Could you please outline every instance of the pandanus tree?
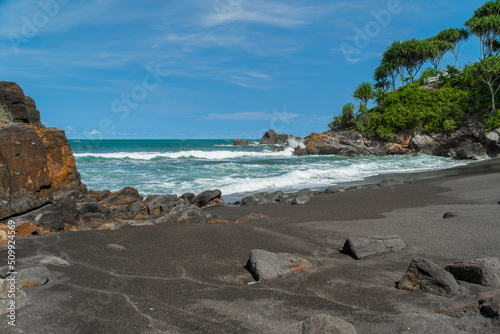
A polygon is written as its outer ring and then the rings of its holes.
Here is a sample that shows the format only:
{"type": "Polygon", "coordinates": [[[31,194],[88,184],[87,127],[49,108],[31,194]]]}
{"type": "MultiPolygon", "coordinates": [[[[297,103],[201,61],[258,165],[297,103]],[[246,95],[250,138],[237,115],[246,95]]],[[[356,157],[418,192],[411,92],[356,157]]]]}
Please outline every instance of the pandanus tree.
{"type": "Polygon", "coordinates": [[[453,49],[453,45],[449,42],[437,38],[437,37],[433,37],[426,40],[428,51],[428,59],[430,63],[434,66],[436,73],[438,70],[439,65],[441,65],[441,71],[443,66],[443,59],[445,54],[453,49]]]}
{"type": "Polygon", "coordinates": [[[481,81],[481,82],[487,86],[490,92],[492,101],[492,108],[490,116],[493,116],[497,111],[495,102],[495,98],[497,94],[500,89],[500,56],[496,55],[492,55],[484,59],[480,62],[473,64],[470,69],[481,81]]]}
{"type": "Polygon", "coordinates": [[[463,42],[467,41],[470,35],[469,31],[465,29],[461,28],[450,28],[442,31],[437,34],[434,38],[437,40],[446,42],[451,43],[451,47],[450,51],[454,54],[455,58],[455,67],[458,68],[458,56],[460,48],[463,42]]]}
{"type": "Polygon", "coordinates": [[[481,60],[495,53],[495,44],[497,43],[500,36],[500,0],[496,0],[494,1],[489,1],[475,11],[474,15],[469,20],[465,22],[465,25],[469,30],[473,34],[478,38],[481,44],[481,60]]]}

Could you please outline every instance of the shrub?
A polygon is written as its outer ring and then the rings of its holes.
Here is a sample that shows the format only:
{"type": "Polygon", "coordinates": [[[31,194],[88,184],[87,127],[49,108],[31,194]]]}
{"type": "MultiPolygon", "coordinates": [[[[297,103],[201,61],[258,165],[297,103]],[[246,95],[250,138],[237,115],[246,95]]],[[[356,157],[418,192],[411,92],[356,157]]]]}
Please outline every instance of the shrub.
{"type": "Polygon", "coordinates": [[[362,125],[364,134],[370,136],[378,137],[389,141],[394,139],[398,130],[413,129],[429,132],[444,130],[445,131],[452,131],[462,124],[465,112],[468,108],[467,104],[469,93],[461,90],[450,87],[444,87],[436,91],[432,91],[419,88],[419,84],[413,84],[405,87],[401,87],[395,92],[388,93],[383,106],[375,108],[367,112],[362,125]]]}
{"type": "Polygon", "coordinates": [[[497,113],[492,116],[491,116],[485,125],[485,129],[486,131],[490,131],[500,128],[500,112],[495,112],[497,113]]]}

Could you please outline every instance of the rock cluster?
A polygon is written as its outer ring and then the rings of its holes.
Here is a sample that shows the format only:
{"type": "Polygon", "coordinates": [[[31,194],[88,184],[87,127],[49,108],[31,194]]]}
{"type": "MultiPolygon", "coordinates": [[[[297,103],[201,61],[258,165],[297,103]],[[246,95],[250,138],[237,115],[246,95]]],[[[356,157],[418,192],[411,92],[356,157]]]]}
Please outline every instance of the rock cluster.
{"type": "Polygon", "coordinates": [[[3,116],[0,120],[0,243],[6,242],[7,228],[5,224],[11,219],[16,222],[16,236],[43,235],[66,230],[114,230],[125,224],[134,225],[154,224],[181,221],[210,219],[214,217],[200,209],[206,206],[222,203],[221,192],[217,190],[204,192],[196,196],[186,196],[179,198],[175,195],[154,195],[144,199],[136,189],[127,187],[117,192],[105,191],[89,191],[81,181],[72,151],[64,131],[53,128],[46,128],[40,121],[40,114],[33,99],[25,96],[23,91],[17,84],[10,82],[0,82],[0,104],[3,116]]]}
{"type": "Polygon", "coordinates": [[[313,133],[304,139],[306,147],[295,149],[294,154],[299,156],[308,155],[337,155],[353,157],[371,155],[379,156],[392,155],[423,154],[463,159],[478,159],[486,157],[498,157],[500,153],[500,130],[498,129],[489,132],[483,131],[485,121],[474,116],[465,121],[462,127],[453,132],[446,132],[426,133],[422,131],[401,131],[393,142],[367,138],[358,132],[349,132],[329,130],[320,134],[313,133]]]}
{"type": "Polygon", "coordinates": [[[241,139],[234,139],[233,142],[233,146],[250,146],[255,145],[255,143],[247,140],[241,139]]]}
{"type": "Polygon", "coordinates": [[[251,206],[264,204],[277,203],[281,203],[293,205],[301,205],[309,202],[316,193],[308,189],[303,189],[295,193],[288,193],[286,194],[281,191],[277,191],[272,193],[263,192],[257,193],[247,197],[243,198],[238,204],[246,206],[251,206]]]}

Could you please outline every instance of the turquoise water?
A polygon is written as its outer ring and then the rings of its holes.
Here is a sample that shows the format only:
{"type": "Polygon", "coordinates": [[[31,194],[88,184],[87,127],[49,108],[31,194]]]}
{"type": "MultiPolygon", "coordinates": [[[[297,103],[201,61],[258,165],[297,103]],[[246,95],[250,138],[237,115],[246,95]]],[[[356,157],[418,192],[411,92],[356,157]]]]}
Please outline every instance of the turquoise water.
{"type": "Polygon", "coordinates": [[[144,195],[153,194],[174,193],[180,195],[186,192],[198,193],[210,189],[221,189],[225,200],[235,200],[254,192],[282,190],[289,193],[303,188],[320,189],[337,184],[360,181],[367,177],[382,174],[412,172],[445,169],[464,164],[464,162],[440,157],[421,156],[358,157],[320,156],[298,157],[292,156],[292,151],[272,152],[272,146],[258,145],[247,147],[234,147],[231,140],[122,140],[82,141],[70,140],[82,180],[91,189],[98,190],[109,189],[114,192],[128,185],[136,188],[144,195]]]}

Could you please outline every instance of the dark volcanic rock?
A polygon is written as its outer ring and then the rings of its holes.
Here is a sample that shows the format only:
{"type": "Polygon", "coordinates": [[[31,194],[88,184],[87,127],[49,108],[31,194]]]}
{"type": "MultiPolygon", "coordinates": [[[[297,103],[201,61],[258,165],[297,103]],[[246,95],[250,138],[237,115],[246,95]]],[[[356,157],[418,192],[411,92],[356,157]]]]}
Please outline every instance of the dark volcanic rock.
{"type": "Polygon", "coordinates": [[[481,259],[477,259],[457,262],[444,268],[453,275],[455,279],[486,286],[493,286],[500,287],[500,262],[498,258],[485,258],[481,259]]]}
{"type": "Polygon", "coordinates": [[[20,284],[22,287],[37,286],[46,284],[49,280],[49,270],[44,267],[34,267],[30,268],[24,269],[18,271],[17,275],[15,275],[16,279],[16,283],[20,284]]]}
{"type": "Polygon", "coordinates": [[[268,130],[261,139],[260,143],[264,145],[286,145],[288,142],[288,136],[283,134],[282,135],[278,135],[274,130],[268,130]]]}
{"type": "Polygon", "coordinates": [[[247,266],[254,278],[258,281],[263,281],[275,279],[291,272],[311,268],[312,266],[308,261],[300,257],[285,253],[273,253],[263,250],[256,249],[251,250],[247,266]]]}
{"type": "Polygon", "coordinates": [[[233,141],[233,145],[236,146],[250,146],[255,145],[255,143],[247,140],[241,139],[234,139],[233,141]]]}
{"type": "Polygon", "coordinates": [[[43,227],[45,230],[54,231],[59,231],[64,229],[64,225],[63,218],[61,214],[53,204],[48,204],[38,209],[33,210],[25,214],[16,217],[16,222],[22,223],[27,222],[31,223],[35,225],[43,227]]]}
{"type": "Polygon", "coordinates": [[[290,139],[292,139],[296,141],[301,140],[302,140],[302,138],[290,135],[282,134],[278,135],[274,130],[268,130],[261,139],[260,144],[267,145],[289,145],[290,143],[290,139]]]}
{"type": "Polygon", "coordinates": [[[436,264],[429,260],[421,258],[412,260],[407,271],[401,280],[397,284],[397,288],[399,289],[411,291],[419,291],[447,297],[453,296],[458,290],[458,284],[452,274],[451,274],[436,264]]]}
{"type": "Polygon", "coordinates": [[[192,201],[192,202],[195,206],[202,207],[206,206],[211,202],[217,199],[221,199],[222,194],[220,190],[216,189],[217,190],[211,190],[205,191],[197,195],[192,201]]]}
{"type": "Polygon", "coordinates": [[[388,236],[381,236],[359,237],[349,238],[345,243],[342,250],[343,253],[350,255],[356,259],[360,260],[368,256],[383,253],[399,251],[405,249],[407,246],[400,236],[396,235],[390,235],[388,236]]]}
{"type": "Polygon", "coordinates": [[[486,148],[488,149],[490,156],[497,156],[497,158],[500,154],[500,129],[496,129],[485,134],[485,140],[486,148]]]}
{"type": "Polygon", "coordinates": [[[448,219],[458,217],[458,214],[453,212],[447,212],[443,215],[443,219],[448,219]]]}
{"type": "Polygon", "coordinates": [[[351,324],[339,318],[330,315],[320,314],[319,315],[315,315],[302,322],[300,326],[300,333],[303,334],[357,334],[355,327],[351,324]]]}
{"type": "Polygon", "coordinates": [[[284,200],[284,193],[281,191],[277,191],[275,192],[270,194],[266,192],[257,193],[251,196],[246,197],[241,200],[241,205],[251,206],[256,205],[272,203],[281,202],[284,200]]]}
{"type": "Polygon", "coordinates": [[[179,197],[182,199],[188,200],[187,201],[192,203],[193,199],[197,196],[193,193],[186,193],[182,195],[179,197]]]}
{"type": "MultiPolygon", "coordinates": [[[[33,112],[32,108],[31,101],[28,101],[29,105],[26,105],[26,98],[22,89],[14,82],[10,82],[0,81],[0,105],[4,105],[8,111],[12,114],[13,118],[24,123],[30,123],[32,114],[33,112]]],[[[40,117],[35,115],[34,115],[39,121],[40,117]]],[[[36,118],[34,121],[36,122],[36,118]]]]}
{"type": "Polygon", "coordinates": [[[310,202],[312,197],[316,194],[312,191],[308,189],[302,189],[296,193],[288,194],[285,197],[284,203],[286,204],[297,205],[302,205],[307,203],[310,202]]]}
{"type": "Polygon", "coordinates": [[[160,214],[167,211],[169,206],[172,202],[177,201],[178,199],[177,195],[149,195],[144,202],[147,208],[149,216],[150,215],[155,215],[160,214]]]}
{"type": "Polygon", "coordinates": [[[131,187],[126,187],[118,192],[113,194],[101,202],[106,206],[118,217],[124,219],[130,219],[135,217],[140,214],[147,214],[147,209],[143,201],[143,197],[139,193],[137,190],[131,187]]]}
{"type": "Polygon", "coordinates": [[[467,315],[475,314],[478,315],[482,315],[486,317],[495,319],[499,319],[500,305],[500,290],[496,290],[492,291],[489,291],[473,297],[469,299],[452,305],[443,309],[440,309],[435,312],[448,315],[454,317],[461,318],[467,315]]]}

